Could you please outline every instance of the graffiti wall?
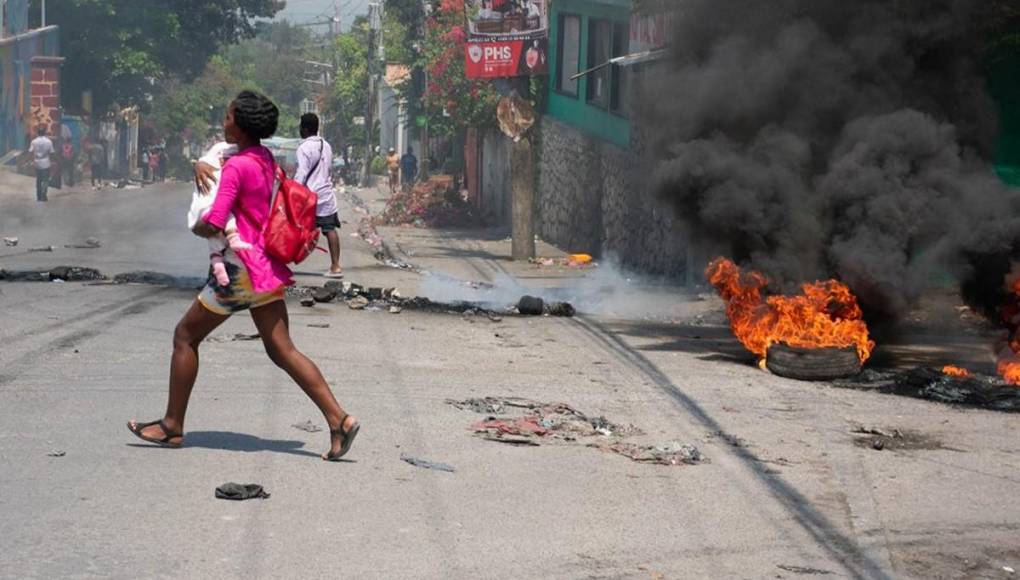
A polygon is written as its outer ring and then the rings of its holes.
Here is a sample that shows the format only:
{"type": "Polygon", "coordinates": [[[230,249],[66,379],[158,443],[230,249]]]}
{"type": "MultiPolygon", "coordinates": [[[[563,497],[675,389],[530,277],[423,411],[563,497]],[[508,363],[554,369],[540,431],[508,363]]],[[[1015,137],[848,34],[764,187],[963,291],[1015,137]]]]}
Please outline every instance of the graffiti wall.
{"type": "MultiPolygon", "coordinates": [[[[37,59],[35,68],[39,69],[37,57],[55,57],[59,55],[58,28],[54,26],[27,32],[0,40],[0,157],[13,149],[22,150],[27,146],[27,138],[32,126],[42,123],[48,124],[60,121],[52,118],[55,110],[59,112],[59,95],[50,95],[57,106],[33,107],[33,58],[37,59]]],[[[52,87],[59,86],[53,82],[52,87]]]]}

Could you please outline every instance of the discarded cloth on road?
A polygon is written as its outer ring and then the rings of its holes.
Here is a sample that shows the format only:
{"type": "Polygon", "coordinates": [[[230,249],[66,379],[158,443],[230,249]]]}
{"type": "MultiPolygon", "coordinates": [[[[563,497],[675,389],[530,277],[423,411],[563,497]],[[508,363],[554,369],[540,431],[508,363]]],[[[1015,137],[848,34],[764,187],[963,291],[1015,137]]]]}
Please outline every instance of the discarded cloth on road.
{"type": "Polygon", "coordinates": [[[564,403],[544,403],[518,398],[505,398],[487,397],[482,399],[448,400],[448,404],[482,414],[500,415],[511,411],[515,416],[491,416],[472,425],[474,432],[481,437],[490,440],[518,444],[525,443],[522,438],[533,441],[557,439],[571,441],[584,437],[601,436],[623,436],[641,433],[636,427],[616,425],[610,422],[604,417],[590,417],[564,403]]]}
{"type": "Polygon", "coordinates": [[[675,442],[664,446],[643,445],[643,446],[625,442],[618,442],[610,444],[592,444],[591,446],[601,450],[613,452],[628,457],[636,462],[666,465],[692,465],[702,462],[704,458],[698,449],[694,446],[675,442]]]}
{"type": "Polygon", "coordinates": [[[411,465],[425,469],[436,470],[454,473],[455,469],[453,466],[443,463],[431,461],[415,457],[402,453],[400,457],[401,460],[411,465]]]}
{"type": "Polygon", "coordinates": [[[515,446],[537,446],[547,443],[569,444],[599,438],[586,446],[619,454],[641,463],[664,465],[687,465],[701,463],[705,459],[696,447],[673,442],[665,446],[641,445],[625,441],[626,437],[642,435],[641,430],[631,425],[614,424],[604,417],[591,417],[564,403],[544,403],[516,397],[487,397],[462,400],[446,400],[447,403],[461,410],[468,410],[488,417],[471,425],[475,435],[487,440],[515,446]]]}
{"type": "Polygon", "coordinates": [[[270,494],[265,491],[261,485],[255,484],[240,484],[232,482],[222,484],[215,489],[215,497],[219,499],[235,500],[260,499],[270,498],[270,494]]]}

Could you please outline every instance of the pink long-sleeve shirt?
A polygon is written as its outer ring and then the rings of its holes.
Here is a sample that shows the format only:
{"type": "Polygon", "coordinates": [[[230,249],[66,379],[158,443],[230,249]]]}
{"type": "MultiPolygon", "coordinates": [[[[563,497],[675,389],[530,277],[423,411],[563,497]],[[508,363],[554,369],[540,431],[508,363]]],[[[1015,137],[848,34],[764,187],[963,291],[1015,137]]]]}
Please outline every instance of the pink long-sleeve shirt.
{"type": "Polygon", "coordinates": [[[204,218],[207,223],[223,229],[231,212],[237,217],[238,231],[242,239],[252,245],[253,249],[237,252],[238,256],[247,269],[255,292],[271,292],[281,287],[293,284],[293,274],[286,265],[266,254],[262,232],[264,225],[268,219],[275,171],[275,161],[270,151],[261,145],[245,149],[229,159],[223,167],[216,199],[210,211],[204,218]]]}

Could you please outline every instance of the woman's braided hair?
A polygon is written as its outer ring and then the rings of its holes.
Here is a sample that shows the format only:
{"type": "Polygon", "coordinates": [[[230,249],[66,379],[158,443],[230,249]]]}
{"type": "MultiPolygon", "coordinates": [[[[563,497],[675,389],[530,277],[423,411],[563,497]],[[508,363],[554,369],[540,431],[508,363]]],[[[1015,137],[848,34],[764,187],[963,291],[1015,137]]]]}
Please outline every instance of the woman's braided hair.
{"type": "Polygon", "coordinates": [[[234,111],[234,123],[246,134],[253,138],[262,139],[270,137],[276,132],[278,125],[279,110],[275,104],[265,96],[255,92],[246,90],[240,93],[231,104],[234,111]]]}

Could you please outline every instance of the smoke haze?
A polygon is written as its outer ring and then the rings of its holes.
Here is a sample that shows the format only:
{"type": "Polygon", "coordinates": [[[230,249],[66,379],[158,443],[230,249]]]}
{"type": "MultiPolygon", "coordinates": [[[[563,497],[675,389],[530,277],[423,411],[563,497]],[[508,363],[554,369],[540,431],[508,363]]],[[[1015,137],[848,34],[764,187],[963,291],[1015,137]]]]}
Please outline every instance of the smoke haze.
{"type": "Polygon", "coordinates": [[[912,303],[938,269],[965,279],[974,276],[978,257],[1009,252],[1019,227],[1020,194],[997,181],[990,163],[998,125],[995,104],[985,92],[974,26],[980,0],[776,0],[686,0],[674,23],[673,52],[644,85],[641,124],[646,142],[659,158],[654,174],[654,186],[699,238],[725,244],[735,260],[768,274],[780,290],[790,291],[800,282],[835,276],[850,285],[870,314],[897,315],[912,303]]]}

